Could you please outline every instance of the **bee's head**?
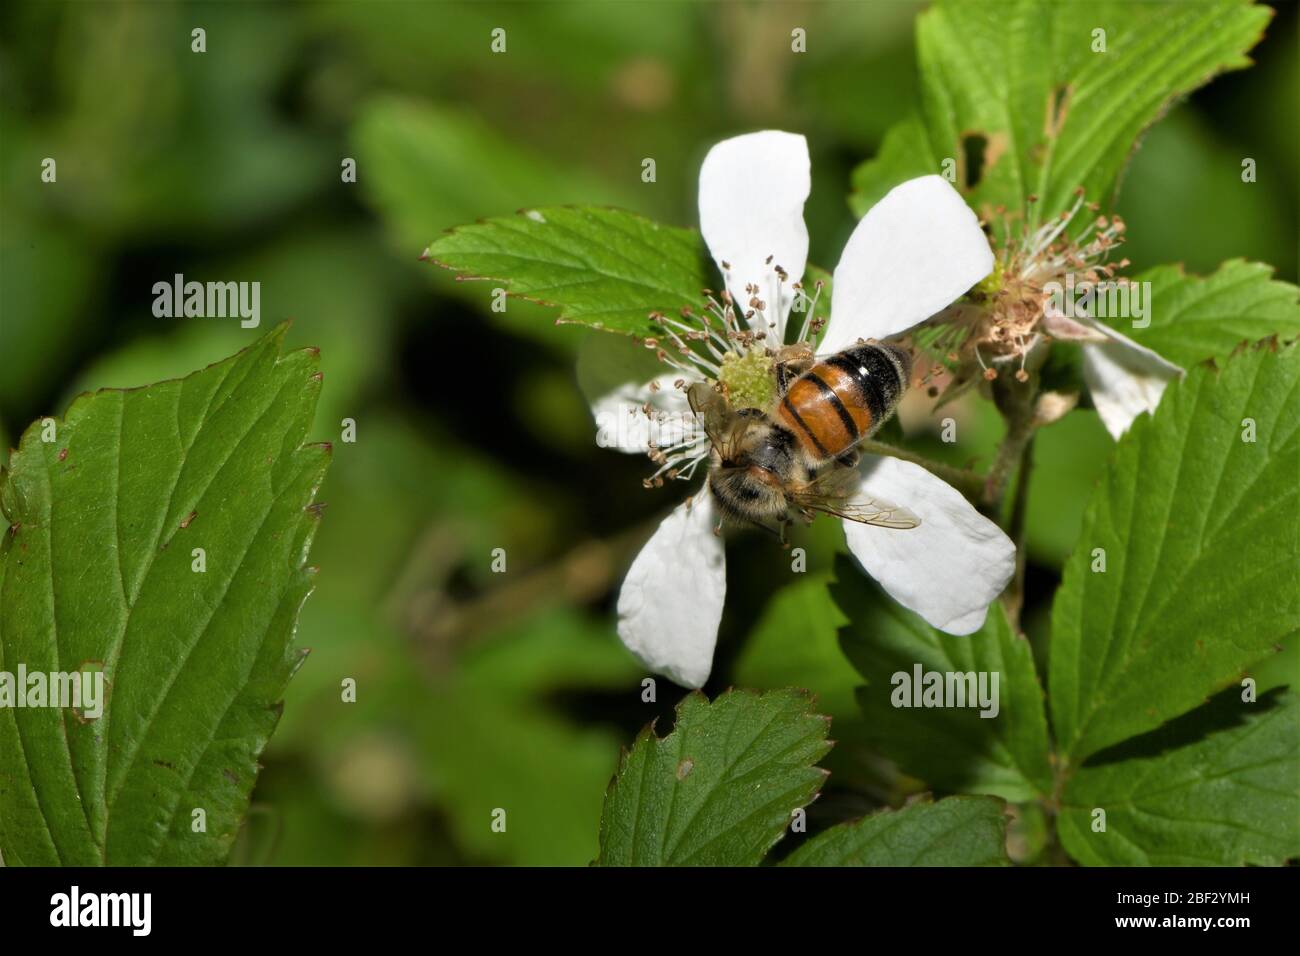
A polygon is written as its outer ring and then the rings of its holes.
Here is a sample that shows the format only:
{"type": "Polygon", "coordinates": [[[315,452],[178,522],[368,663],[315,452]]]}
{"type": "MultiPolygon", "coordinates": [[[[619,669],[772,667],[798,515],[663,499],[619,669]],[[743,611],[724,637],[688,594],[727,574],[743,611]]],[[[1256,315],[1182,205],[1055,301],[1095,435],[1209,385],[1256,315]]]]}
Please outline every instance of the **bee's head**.
{"type": "Polygon", "coordinates": [[[752,420],[726,458],[717,448],[713,449],[709,479],[710,487],[723,512],[731,517],[763,525],[782,516],[786,510],[785,486],[797,467],[794,436],[755,409],[746,409],[737,413],[752,420]]]}
{"type": "Polygon", "coordinates": [[[709,474],[709,486],[721,512],[727,517],[760,525],[766,525],[784,515],[788,507],[781,483],[773,473],[755,464],[714,467],[709,474]]]}

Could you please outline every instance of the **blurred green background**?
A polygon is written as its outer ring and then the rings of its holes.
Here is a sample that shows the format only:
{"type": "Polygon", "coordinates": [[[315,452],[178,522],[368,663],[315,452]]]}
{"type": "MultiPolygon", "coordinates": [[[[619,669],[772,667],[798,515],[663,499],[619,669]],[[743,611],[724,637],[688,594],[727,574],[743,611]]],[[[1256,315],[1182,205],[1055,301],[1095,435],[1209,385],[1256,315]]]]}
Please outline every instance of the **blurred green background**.
{"type": "MultiPolygon", "coordinates": [[[[522,301],[490,313],[488,284],[458,284],[417,257],[442,228],[534,204],[613,203],[674,224],[693,224],[697,163],[715,139],[769,125],[807,133],[813,154],[812,261],[830,268],[854,223],[845,201],[850,171],[908,111],[915,88],[912,3],[429,3],[377,1],[294,5],[11,2],[0,12],[0,443],[87,388],[136,385],[184,374],[227,355],[289,317],[291,344],[320,346],[326,383],[313,437],[337,442],[313,562],[322,569],[298,631],[311,656],[293,681],[235,864],[583,864],[595,857],[600,804],[620,748],[652,717],[667,725],[680,690],[661,679],[656,703],[641,702],[641,671],[613,636],[613,598],[631,555],[685,488],[643,491],[644,459],[597,449],[578,374],[598,378],[606,344],[522,301]],[[190,278],[262,282],[262,328],[243,330],[235,320],[154,318],[152,284],[179,272],[190,278]],[[807,54],[788,52],[793,27],[807,29],[807,54]],[[342,418],[356,419],[356,444],[338,443],[342,418]],[[57,159],[58,183],[40,182],[42,158],[57,159]],[[508,574],[491,573],[492,549],[507,549],[508,574]],[[357,703],[339,701],[343,678],[358,680],[357,703]],[[507,30],[507,53],[490,52],[492,28],[507,30]],[[206,29],[207,53],[190,52],[193,28],[206,29]],[[489,828],[496,807],[508,809],[506,834],[489,828]],[[341,182],[343,159],[356,159],[358,182],[341,182]],[[644,157],[656,159],[657,182],[640,181],[644,157]]],[[[1138,151],[1121,193],[1135,269],[1175,260],[1203,273],[1233,255],[1265,260],[1294,282],[1297,263],[1296,7],[1285,3],[1248,71],[1227,75],[1170,111],[1138,151]],[[1243,156],[1258,160],[1259,184],[1243,188],[1238,173],[1243,156]]],[[[831,786],[812,810],[814,826],[899,799],[913,785],[854,742],[853,672],[838,653],[834,621],[812,597],[822,586],[841,532],[830,522],[808,531],[809,575],[791,576],[788,555],[751,536],[729,546],[729,597],[710,694],[733,684],[810,686],[835,718],[831,786]]],[[[1083,411],[1042,432],[1031,496],[1028,626],[1040,649],[1047,605],[1110,442],[1093,413],[1083,411]]],[[[986,465],[1000,427],[986,405],[968,405],[959,447],[937,443],[923,414],[904,422],[911,441],[953,461],[986,465]]]]}

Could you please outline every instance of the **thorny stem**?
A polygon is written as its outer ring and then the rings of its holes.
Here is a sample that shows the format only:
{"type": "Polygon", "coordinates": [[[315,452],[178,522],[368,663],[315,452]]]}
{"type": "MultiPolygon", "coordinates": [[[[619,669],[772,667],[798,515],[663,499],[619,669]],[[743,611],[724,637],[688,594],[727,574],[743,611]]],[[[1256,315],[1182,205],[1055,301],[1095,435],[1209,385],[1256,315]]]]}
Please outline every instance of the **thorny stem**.
{"type": "Polygon", "coordinates": [[[981,500],[985,485],[985,478],[978,473],[933,461],[924,457],[897,447],[868,439],[858,446],[863,453],[892,457],[919,465],[944,480],[957,489],[972,502],[977,503],[981,500]]]}

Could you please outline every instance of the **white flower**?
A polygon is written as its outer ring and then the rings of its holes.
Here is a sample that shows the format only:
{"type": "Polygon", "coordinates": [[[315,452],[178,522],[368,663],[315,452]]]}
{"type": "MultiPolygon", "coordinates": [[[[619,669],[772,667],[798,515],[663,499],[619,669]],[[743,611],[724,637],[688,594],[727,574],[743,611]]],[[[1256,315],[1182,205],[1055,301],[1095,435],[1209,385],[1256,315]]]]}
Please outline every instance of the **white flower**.
{"type": "MultiPolygon", "coordinates": [[[[676,371],[642,387],[633,382],[594,403],[597,422],[627,413],[628,402],[646,410],[644,428],[617,428],[616,448],[642,452],[653,437],[652,456],[660,467],[653,480],[689,477],[708,456],[709,442],[699,429],[681,426],[688,409],[681,385],[716,377],[727,364],[786,341],[785,326],[793,304],[800,298],[807,314],[799,340],[807,340],[812,307],[797,281],[805,271],[808,241],[802,210],[810,188],[809,157],[804,137],[779,131],[762,131],[725,140],[709,151],[700,173],[700,230],[725,279],[727,294],[713,304],[701,327],[664,316],[665,339],[650,343],[676,371]]],[[[993,254],[973,212],[942,177],[927,176],[901,184],[872,208],[853,231],[834,274],[831,319],[817,352],[828,355],[858,341],[916,325],[952,302],[993,270],[993,254]]],[[[897,601],[948,634],[970,634],[982,626],[987,610],[1013,575],[1016,549],[1010,540],[953,488],[920,466],[892,458],[863,455],[858,493],[904,506],[920,518],[920,526],[904,531],[844,521],[848,547],[861,565],[897,601]]],[[[619,635],[626,645],[647,667],[689,687],[700,687],[709,676],[726,590],[725,555],[712,494],[703,489],[667,516],[633,562],[618,597],[619,635]]]]}
{"type": "Polygon", "coordinates": [[[1101,336],[1101,341],[1082,342],[1084,377],[1098,414],[1114,439],[1120,438],[1139,414],[1155,411],[1165,387],[1169,382],[1183,374],[1182,368],[1090,317],[1079,318],[1101,336]]]}
{"type": "MultiPolygon", "coordinates": [[[[1022,369],[1027,355],[1045,346],[1044,335],[1081,345],[1084,377],[1100,417],[1111,435],[1118,440],[1139,414],[1154,411],[1167,384],[1183,374],[1183,369],[1090,316],[1088,306],[1074,302],[1073,289],[1090,289],[1100,296],[1109,287],[1122,287],[1128,280],[1113,280],[1115,270],[1128,264],[1126,259],[1112,266],[1104,261],[1123,240],[1124,225],[1120,217],[1098,217],[1073,238],[1067,238],[1070,226],[1082,209],[1097,209],[1079,195],[1072,208],[1016,240],[1007,243],[985,305],[963,311],[974,319],[972,333],[961,347],[993,376],[998,365],[1019,364],[1022,369]]],[[[911,327],[886,316],[870,327],[870,334],[879,337],[900,334],[911,327]]]]}

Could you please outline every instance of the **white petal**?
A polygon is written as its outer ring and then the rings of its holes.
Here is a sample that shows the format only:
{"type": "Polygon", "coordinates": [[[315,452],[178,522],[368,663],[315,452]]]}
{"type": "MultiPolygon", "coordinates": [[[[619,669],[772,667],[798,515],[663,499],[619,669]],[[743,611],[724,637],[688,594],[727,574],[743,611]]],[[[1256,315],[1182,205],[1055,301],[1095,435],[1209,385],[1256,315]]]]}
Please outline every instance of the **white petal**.
{"type": "Polygon", "coordinates": [[[1096,328],[1099,324],[1082,313],[1078,319],[1069,317],[1050,299],[1044,304],[1041,325],[1042,331],[1058,340],[1074,342],[1107,342],[1107,336],[1096,328]]]}
{"type": "MultiPolygon", "coordinates": [[[[767,304],[766,318],[775,324],[777,339],[781,338],[794,295],[791,285],[803,278],[809,242],[802,211],[810,190],[810,160],[804,136],[769,129],[720,141],[709,151],[701,167],[699,185],[699,213],[701,233],[721,271],[725,261],[730,267],[728,288],[741,315],[750,310],[746,284],[759,285],[759,298],[767,304]],[[774,270],[778,265],[788,273],[787,282],[780,283],[774,270]]],[[[750,322],[757,329],[762,322],[757,315],[750,322]]]]}
{"type": "Polygon", "coordinates": [[[995,260],[977,218],[959,194],[943,177],[933,175],[906,181],[893,189],[866,213],[849,238],[833,277],[831,319],[817,351],[826,355],[854,344],[859,339],[879,339],[905,331],[946,307],[992,271],[995,260]]]}
{"type": "Polygon", "coordinates": [[[645,454],[651,441],[659,448],[667,448],[692,435],[704,437],[692,412],[685,391],[674,387],[674,383],[684,377],[681,372],[665,373],[647,384],[628,383],[604,395],[591,406],[597,429],[597,444],[601,447],[614,448],[629,453],[645,454]],[[647,403],[651,410],[649,415],[644,411],[647,403]]]}
{"type": "Polygon", "coordinates": [[[623,583],[618,600],[618,633],[624,644],[651,671],[666,675],[684,687],[699,688],[709,676],[726,590],[725,561],[722,539],[712,533],[717,521],[711,495],[704,491],[696,495],[691,505],[683,504],[666,517],[635,559],[623,583]]]}
{"type": "Polygon", "coordinates": [[[848,547],[863,567],[897,602],[921,615],[930,625],[951,634],[963,635],[975,632],[983,624],[989,604],[1003,591],[1015,571],[1015,544],[992,522],[979,513],[960,493],[921,466],[889,457],[863,456],[860,493],[905,507],[921,519],[920,526],[907,530],[894,530],[844,521],[848,547]]]}
{"type": "Polygon", "coordinates": [[[1136,417],[1144,412],[1154,412],[1166,385],[1184,373],[1181,368],[1094,319],[1081,319],[1110,339],[1103,344],[1086,344],[1082,346],[1084,376],[1101,419],[1112,436],[1117,439],[1126,431],[1136,417]]]}

